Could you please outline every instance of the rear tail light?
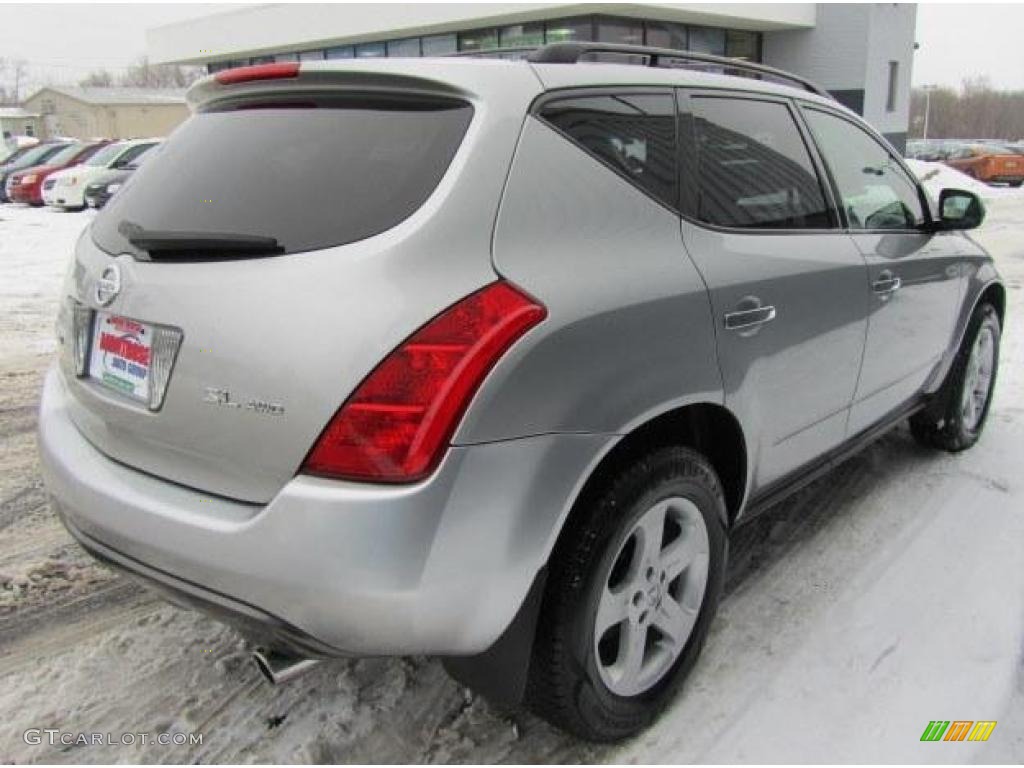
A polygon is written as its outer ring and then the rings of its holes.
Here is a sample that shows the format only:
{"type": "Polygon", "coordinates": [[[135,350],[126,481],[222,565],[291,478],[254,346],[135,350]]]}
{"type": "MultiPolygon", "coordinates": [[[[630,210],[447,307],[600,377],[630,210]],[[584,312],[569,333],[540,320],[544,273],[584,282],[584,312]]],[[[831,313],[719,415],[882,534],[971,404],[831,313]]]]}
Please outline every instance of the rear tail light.
{"type": "Polygon", "coordinates": [[[334,416],[306,458],[301,471],[329,477],[378,482],[410,482],[424,478],[436,468],[457,425],[477,388],[501,356],[516,340],[546,317],[546,308],[506,282],[497,282],[471,295],[441,313],[394,350],[367,377],[334,416]]]}
{"type": "Polygon", "coordinates": [[[296,62],[279,62],[234,68],[218,72],[214,77],[217,82],[226,85],[259,80],[266,80],[298,77],[300,64],[296,62]]]}

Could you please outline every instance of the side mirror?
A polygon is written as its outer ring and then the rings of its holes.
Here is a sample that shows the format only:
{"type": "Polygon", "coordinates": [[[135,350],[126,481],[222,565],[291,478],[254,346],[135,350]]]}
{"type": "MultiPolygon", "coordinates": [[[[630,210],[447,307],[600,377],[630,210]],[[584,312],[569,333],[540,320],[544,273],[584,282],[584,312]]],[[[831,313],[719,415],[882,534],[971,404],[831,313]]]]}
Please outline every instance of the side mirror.
{"type": "Polygon", "coordinates": [[[985,208],[980,196],[965,190],[948,188],[941,190],[938,203],[939,217],[937,224],[937,230],[969,230],[979,227],[983,222],[985,215],[985,208]]]}

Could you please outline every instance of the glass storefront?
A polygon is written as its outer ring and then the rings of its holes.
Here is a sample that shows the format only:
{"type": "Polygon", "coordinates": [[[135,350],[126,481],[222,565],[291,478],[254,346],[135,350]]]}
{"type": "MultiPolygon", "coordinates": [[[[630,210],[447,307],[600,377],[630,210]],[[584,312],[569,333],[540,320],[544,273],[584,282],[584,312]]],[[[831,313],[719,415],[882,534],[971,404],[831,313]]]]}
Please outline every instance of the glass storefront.
{"type": "Polygon", "coordinates": [[[249,60],[211,63],[206,67],[211,73],[231,67],[274,61],[287,61],[354,58],[359,57],[399,57],[440,56],[462,51],[485,51],[500,48],[536,47],[549,43],[572,41],[594,41],[694,51],[755,61],[761,61],[762,33],[605,15],[584,15],[496,27],[489,27],[444,34],[384,40],[303,52],[255,57],[249,60]]]}

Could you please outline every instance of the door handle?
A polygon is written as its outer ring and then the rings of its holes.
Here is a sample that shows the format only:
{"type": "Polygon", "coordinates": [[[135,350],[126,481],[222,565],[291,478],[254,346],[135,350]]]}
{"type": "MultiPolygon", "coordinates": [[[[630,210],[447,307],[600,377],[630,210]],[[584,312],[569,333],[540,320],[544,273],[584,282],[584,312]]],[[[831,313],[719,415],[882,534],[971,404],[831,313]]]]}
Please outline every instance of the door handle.
{"type": "Polygon", "coordinates": [[[776,308],[771,305],[762,305],[760,300],[756,297],[745,297],[739,304],[737,310],[725,314],[724,318],[726,330],[741,331],[741,335],[750,335],[758,330],[763,325],[775,319],[776,315],[776,308]]]}
{"type": "Polygon", "coordinates": [[[878,277],[872,285],[872,289],[875,294],[881,297],[887,297],[893,294],[901,288],[902,284],[901,279],[888,269],[880,273],[878,277]]]}

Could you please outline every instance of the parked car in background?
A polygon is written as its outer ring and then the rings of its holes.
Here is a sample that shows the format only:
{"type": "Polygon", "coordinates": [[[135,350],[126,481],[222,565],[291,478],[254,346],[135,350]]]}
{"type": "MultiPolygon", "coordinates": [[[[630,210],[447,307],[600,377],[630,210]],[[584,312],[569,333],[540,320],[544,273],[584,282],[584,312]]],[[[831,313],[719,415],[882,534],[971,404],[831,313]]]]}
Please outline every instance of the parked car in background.
{"type": "Polygon", "coordinates": [[[42,164],[69,145],[69,142],[46,142],[19,154],[4,164],[0,164],[0,202],[10,202],[7,192],[7,182],[12,175],[26,168],[42,164]]]}
{"type": "Polygon", "coordinates": [[[950,154],[945,160],[946,164],[974,178],[987,183],[1006,183],[1013,187],[1020,187],[1024,179],[1024,156],[1000,144],[982,143],[965,144],[950,154]]]}
{"type": "Polygon", "coordinates": [[[103,208],[112,196],[117,193],[139,167],[157,152],[152,151],[159,148],[161,143],[157,142],[138,155],[130,162],[120,168],[107,171],[96,177],[93,181],[86,185],[83,194],[86,205],[92,208],[99,209],[103,208]]]}
{"type": "Polygon", "coordinates": [[[5,162],[20,150],[28,149],[38,145],[40,143],[37,137],[19,135],[15,136],[5,135],[2,141],[0,141],[0,163],[5,162]]]}
{"type": "Polygon", "coordinates": [[[151,138],[122,141],[109,144],[98,151],[89,159],[79,165],[53,173],[43,183],[42,194],[43,200],[47,205],[68,210],[77,210],[86,207],[85,191],[89,183],[111,170],[121,170],[133,164],[135,160],[158,143],[160,139],[151,138]]]}
{"type": "Polygon", "coordinates": [[[69,145],[51,157],[43,164],[27,168],[12,175],[8,182],[8,195],[13,202],[26,203],[33,206],[42,206],[44,202],[42,196],[42,185],[51,174],[64,169],[77,166],[88,159],[98,151],[109,144],[109,139],[100,141],[77,143],[69,145]]]}

